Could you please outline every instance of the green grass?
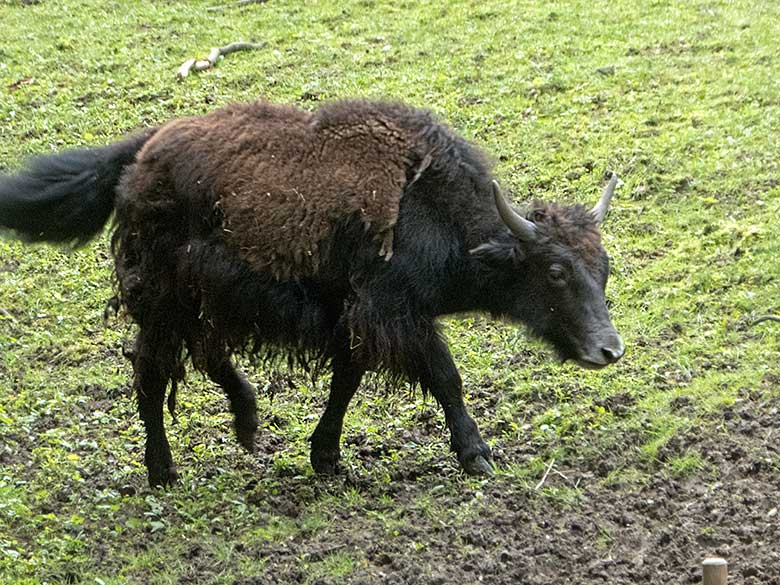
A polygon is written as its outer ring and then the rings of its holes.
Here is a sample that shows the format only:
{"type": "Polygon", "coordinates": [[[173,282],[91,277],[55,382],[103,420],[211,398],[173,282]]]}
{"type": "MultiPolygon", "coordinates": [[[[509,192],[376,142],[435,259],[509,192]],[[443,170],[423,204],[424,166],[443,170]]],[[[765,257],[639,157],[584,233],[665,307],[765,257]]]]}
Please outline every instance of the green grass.
{"type": "Polygon", "coordinates": [[[126,583],[229,582],[278,573],[291,582],[342,582],[362,573],[370,563],[361,543],[378,539],[392,549],[431,556],[437,523],[455,530],[464,520],[501,515],[505,500],[531,493],[547,506],[574,506],[585,484],[635,487],[656,471],[678,476],[710,472],[696,451],[663,456],[665,444],[690,429],[716,427],[722,410],[748,391],[769,397],[780,356],[780,328],[771,323],[748,327],[755,316],[780,311],[780,155],[780,86],[777,81],[780,4],[748,0],[693,2],[565,1],[345,2],[270,3],[216,12],[203,11],[213,2],[144,2],[46,1],[30,6],[7,0],[0,4],[0,167],[15,168],[26,155],[113,141],[130,130],[260,97],[313,109],[319,100],[358,95],[395,98],[430,108],[494,156],[497,175],[518,200],[541,198],[593,204],[609,168],[624,180],[603,231],[614,269],[607,289],[615,322],[629,348],[619,365],[595,374],[557,363],[550,352],[513,327],[476,316],[445,320],[444,327],[465,380],[470,408],[495,452],[499,473],[487,482],[463,477],[447,448],[443,417],[433,402],[406,390],[363,389],[346,419],[345,477],[325,480],[312,476],[307,441],[325,401],[327,379],[315,385],[300,377],[279,386],[268,370],[249,369],[258,388],[263,441],[275,448],[250,457],[234,443],[228,409],[220,391],[195,375],[182,390],[179,421],[167,427],[183,481],[168,492],[148,490],[142,465],[143,433],[127,388],[130,372],[121,350],[133,330],[119,320],[102,325],[103,307],[112,293],[106,236],[74,254],[0,240],[0,581],[11,583],[126,583]],[[174,72],[185,59],[234,40],[268,41],[266,49],[232,54],[215,69],[178,82],[174,72]],[[565,477],[532,492],[552,457],[565,477]],[[576,485],[578,469],[596,470],[576,485]]]}

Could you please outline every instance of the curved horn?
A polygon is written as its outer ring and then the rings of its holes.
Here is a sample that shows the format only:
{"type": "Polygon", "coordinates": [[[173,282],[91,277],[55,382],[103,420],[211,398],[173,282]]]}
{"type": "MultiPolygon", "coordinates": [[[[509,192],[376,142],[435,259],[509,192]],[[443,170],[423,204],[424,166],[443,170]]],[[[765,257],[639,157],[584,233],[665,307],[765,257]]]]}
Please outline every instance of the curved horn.
{"type": "Polygon", "coordinates": [[[536,227],[534,223],[524,218],[513,210],[502,194],[498,183],[494,180],[492,184],[495,201],[500,217],[505,224],[518,239],[522,241],[529,242],[535,241],[536,237],[536,227]]]}
{"type": "Polygon", "coordinates": [[[610,180],[601,198],[591,211],[591,213],[594,217],[598,225],[603,221],[607,214],[610,202],[614,194],[618,179],[617,175],[613,171],[610,180]]]}

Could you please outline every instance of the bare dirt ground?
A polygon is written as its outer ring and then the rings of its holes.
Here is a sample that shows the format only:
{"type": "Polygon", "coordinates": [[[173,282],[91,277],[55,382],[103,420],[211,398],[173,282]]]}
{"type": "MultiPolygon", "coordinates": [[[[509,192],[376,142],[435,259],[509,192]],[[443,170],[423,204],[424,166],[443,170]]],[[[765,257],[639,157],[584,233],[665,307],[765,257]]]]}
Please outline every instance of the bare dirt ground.
{"type": "MultiPolygon", "coordinates": [[[[625,456],[617,451],[589,468],[549,473],[544,486],[568,481],[573,472],[583,477],[581,494],[568,504],[544,499],[528,489],[517,490],[499,476],[487,482],[480,497],[480,513],[458,526],[412,509],[399,511],[399,531],[388,539],[380,523],[372,523],[370,509],[365,515],[334,518],[331,530],[319,532],[314,539],[295,540],[283,547],[256,551],[267,558],[269,571],[261,577],[249,578],[241,583],[292,583],[306,578],[299,560],[315,560],[340,551],[360,551],[368,561],[368,570],[355,572],[346,582],[357,584],[391,583],[429,585],[452,583],[541,584],[558,583],[633,585],[639,583],[668,584],[701,582],[701,560],[711,555],[729,559],[731,582],[749,585],[780,584],[780,520],[777,507],[780,422],[777,405],[747,393],[723,413],[723,420],[709,428],[693,429],[669,442],[659,454],[663,459],[693,448],[703,454],[706,468],[679,479],[657,472],[641,487],[598,482],[612,468],[625,456]]],[[[416,473],[411,477],[396,477],[387,489],[397,506],[403,507],[404,495],[421,489],[416,473]]],[[[306,496],[298,491],[262,503],[295,516],[306,496]]],[[[450,504],[456,507],[473,499],[476,495],[466,490],[450,504]]],[[[362,485],[358,478],[345,478],[345,482],[370,491],[374,486],[362,485]]],[[[691,408],[689,399],[675,400],[678,409],[691,408]]],[[[322,585],[341,581],[327,577],[313,582],[322,585]]]]}

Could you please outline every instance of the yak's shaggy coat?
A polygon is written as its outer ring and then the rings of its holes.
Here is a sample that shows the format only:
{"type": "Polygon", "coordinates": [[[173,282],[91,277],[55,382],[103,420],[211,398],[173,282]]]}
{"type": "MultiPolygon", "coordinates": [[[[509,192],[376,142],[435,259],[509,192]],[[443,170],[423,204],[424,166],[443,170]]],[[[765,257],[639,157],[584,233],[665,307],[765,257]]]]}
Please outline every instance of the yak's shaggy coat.
{"type": "Polygon", "coordinates": [[[457,456],[467,472],[488,472],[491,453],[464,407],[459,373],[434,321],[441,315],[474,309],[512,317],[555,345],[562,356],[596,368],[618,360],[623,353],[622,342],[610,322],[603,297],[608,265],[597,229],[610,199],[605,196],[595,210],[538,203],[521,219],[500,195],[483,154],[426,112],[387,102],[346,101],[325,105],[313,114],[264,102],[230,106],[201,117],[183,118],[103,148],[67,152],[36,159],[19,175],[0,178],[0,224],[26,240],[81,244],[100,231],[114,211],[113,251],[120,302],[140,327],[132,357],[140,414],[147,430],[146,461],[151,485],[168,484],[177,477],[163,425],[163,404],[169,383],[173,396],[187,357],[227,392],[239,441],[251,450],[257,425],[254,389],[231,363],[236,350],[264,357],[282,356],[306,365],[330,365],[333,374],[327,408],[312,436],[312,463],[319,472],[335,471],[344,414],[366,370],[377,370],[418,383],[442,405],[457,456]]]}
{"type": "MultiPolygon", "coordinates": [[[[120,298],[138,323],[165,321],[164,329],[179,344],[185,341],[196,368],[207,370],[207,354],[248,349],[265,357],[285,353],[306,366],[330,359],[340,334],[346,334],[355,354],[370,367],[418,381],[420,352],[418,337],[427,342],[417,320],[420,316],[407,282],[393,290],[395,311],[390,312],[377,294],[375,271],[392,273],[393,239],[401,200],[417,183],[421,188],[414,193],[450,227],[468,232],[479,227],[481,215],[495,223],[495,207],[488,190],[483,200],[459,200],[458,195],[475,177],[490,178],[485,157],[428,113],[391,102],[343,101],[323,106],[313,113],[264,102],[232,105],[204,116],[178,119],[158,129],[144,144],[119,184],[114,243],[120,298]],[[453,222],[466,207],[471,228],[453,222]]],[[[430,241],[432,251],[449,243],[450,237],[430,241]]],[[[154,354],[167,362],[176,349],[160,352],[158,345],[154,354]]],[[[478,241],[469,239],[461,244],[473,247],[485,241],[483,229],[478,241]]]]}
{"type": "Polygon", "coordinates": [[[364,102],[337,102],[312,113],[269,103],[237,104],[216,111],[207,116],[179,119],[164,126],[140,151],[135,169],[128,174],[121,189],[142,209],[164,202],[185,207],[196,205],[212,210],[220,224],[222,236],[228,245],[257,272],[270,272],[280,280],[315,275],[328,252],[334,230],[352,215],[359,218],[367,232],[384,244],[379,252],[388,261],[392,255],[392,229],[397,221],[401,196],[440,149],[435,135],[427,135],[435,124],[430,116],[396,104],[364,102]],[[174,193],[185,201],[169,201],[174,193]]]}

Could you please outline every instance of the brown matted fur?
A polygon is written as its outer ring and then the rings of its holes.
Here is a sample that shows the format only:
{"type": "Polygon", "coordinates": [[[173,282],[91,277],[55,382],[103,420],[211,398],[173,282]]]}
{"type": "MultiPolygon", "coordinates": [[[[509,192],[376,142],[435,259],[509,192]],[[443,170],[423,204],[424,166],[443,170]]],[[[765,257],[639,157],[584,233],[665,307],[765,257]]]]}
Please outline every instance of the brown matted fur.
{"type": "Polygon", "coordinates": [[[424,129],[434,120],[404,105],[351,100],[329,104],[312,113],[265,102],[232,105],[204,116],[178,119],[162,127],[139,153],[136,169],[125,189],[148,198],[150,206],[170,198],[172,193],[206,194],[207,200],[200,203],[221,214],[223,240],[257,271],[273,273],[278,279],[297,278],[316,274],[335,227],[351,214],[359,214],[367,231],[383,244],[379,253],[389,260],[392,255],[392,236],[404,190],[427,166],[436,145],[426,144],[424,129]],[[184,184],[170,185],[171,177],[184,184]]]}

